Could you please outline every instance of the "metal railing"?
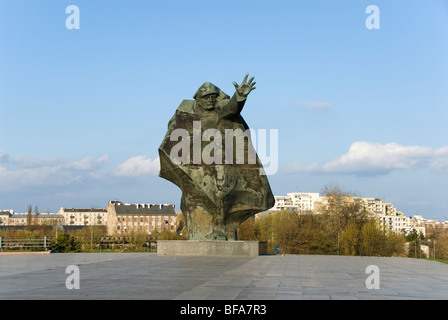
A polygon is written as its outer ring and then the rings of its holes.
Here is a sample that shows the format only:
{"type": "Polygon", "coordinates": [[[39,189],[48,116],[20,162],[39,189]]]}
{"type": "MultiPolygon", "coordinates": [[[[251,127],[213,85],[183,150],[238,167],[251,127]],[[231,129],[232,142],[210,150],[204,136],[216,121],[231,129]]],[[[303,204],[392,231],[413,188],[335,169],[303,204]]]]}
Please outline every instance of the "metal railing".
{"type": "MultiPolygon", "coordinates": [[[[105,237],[101,237],[99,241],[96,241],[96,246],[100,248],[113,248],[119,246],[127,246],[132,245],[133,241],[134,240],[130,237],[120,236],[113,237],[115,236],[109,236],[105,237]]],[[[141,244],[142,246],[151,250],[151,249],[156,250],[157,246],[157,240],[145,239],[141,244]]]]}
{"type": "Polygon", "coordinates": [[[50,242],[47,236],[41,239],[7,239],[0,237],[0,252],[17,250],[34,251],[48,251],[50,247],[50,242]]]}

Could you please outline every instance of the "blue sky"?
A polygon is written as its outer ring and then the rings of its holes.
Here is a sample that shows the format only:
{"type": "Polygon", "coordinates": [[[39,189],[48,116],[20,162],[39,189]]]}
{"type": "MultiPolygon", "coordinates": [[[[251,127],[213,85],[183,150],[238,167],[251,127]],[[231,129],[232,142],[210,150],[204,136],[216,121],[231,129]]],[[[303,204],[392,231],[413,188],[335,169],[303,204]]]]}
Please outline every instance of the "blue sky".
{"type": "Polygon", "coordinates": [[[190,99],[203,82],[210,81],[232,96],[234,90],[232,80],[240,83],[245,73],[255,76],[256,88],[250,95],[242,114],[252,129],[279,129],[279,172],[268,177],[275,195],[282,195],[292,191],[320,192],[323,186],[333,182],[362,196],[381,197],[409,215],[419,214],[441,220],[448,219],[448,132],[446,124],[448,119],[448,2],[434,0],[352,1],[202,1],[76,1],[0,1],[0,208],[24,212],[28,204],[38,205],[40,210],[57,211],[60,206],[69,207],[105,206],[108,200],[141,203],[174,203],[178,208],[181,193],[178,188],[158,176],[157,149],[166,133],[167,123],[182,100],[190,99]],[[366,6],[377,5],[380,11],[380,30],[366,29],[366,6]],[[65,8],[73,4],[80,9],[80,30],[67,29],[65,8]]]}

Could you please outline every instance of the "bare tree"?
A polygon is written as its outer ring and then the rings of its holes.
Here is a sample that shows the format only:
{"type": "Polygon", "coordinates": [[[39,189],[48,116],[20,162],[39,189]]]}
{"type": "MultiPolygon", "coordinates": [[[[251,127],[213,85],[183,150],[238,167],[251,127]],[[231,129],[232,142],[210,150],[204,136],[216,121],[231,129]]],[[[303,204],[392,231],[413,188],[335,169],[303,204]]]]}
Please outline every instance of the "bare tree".
{"type": "MultiPolygon", "coordinates": [[[[341,240],[347,242],[347,238],[350,234],[350,239],[356,239],[359,237],[354,234],[359,234],[364,224],[370,220],[368,215],[361,202],[354,193],[343,190],[340,186],[333,184],[323,186],[322,193],[326,198],[327,202],[325,206],[321,206],[320,212],[327,218],[328,222],[331,226],[332,234],[337,243],[337,253],[340,254],[341,244],[341,240]],[[350,222],[350,228],[346,230],[349,225],[350,222]],[[354,227],[357,229],[355,233],[354,227]]],[[[353,244],[350,250],[347,250],[353,255],[353,244]]]]}
{"type": "Polygon", "coordinates": [[[32,223],[32,206],[33,205],[29,204],[27,210],[27,226],[30,227],[32,223]]]}
{"type": "Polygon", "coordinates": [[[38,207],[36,204],[35,208],[35,212],[33,224],[36,225],[40,224],[38,222],[38,216],[39,214],[38,207]]]}

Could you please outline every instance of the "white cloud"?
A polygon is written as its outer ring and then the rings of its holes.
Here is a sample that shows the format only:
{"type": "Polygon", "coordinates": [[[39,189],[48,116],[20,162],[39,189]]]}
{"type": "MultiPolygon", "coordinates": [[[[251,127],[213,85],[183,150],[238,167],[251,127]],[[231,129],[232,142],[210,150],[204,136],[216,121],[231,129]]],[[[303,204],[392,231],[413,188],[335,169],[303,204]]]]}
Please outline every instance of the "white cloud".
{"type": "Polygon", "coordinates": [[[109,159],[109,155],[106,155],[96,159],[92,157],[87,157],[77,162],[73,162],[66,165],[65,167],[70,169],[86,171],[87,170],[95,170],[102,166],[103,164],[107,163],[109,159]]]}
{"type": "Polygon", "coordinates": [[[448,157],[442,158],[444,157],[441,157],[437,159],[432,163],[432,168],[435,172],[442,173],[448,173],[448,157]]]}
{"type": "Polygon", "coordinates": [[[160,167],[159,158],[151,159],[141,155],[140,156],[136,156],[129,159],[123,163],[117,166],[113,171],[112,175],[119,177],[133,177],[145,175],[157,175],[159,171],[160,167]]]}
{"type": "Polygon", "coordinates": [[[70,172],[62,170],[61,167],[55,167],[45,166],[47,167],[26,168],[22,168],[11,170],[9,170],[3,167],[0,168],[0,191],[11,191],[19,189],[23,187],[38,186],[46,186],[50,185],[55,186],[62,186],[80,180],[80,176],[71,174],[70,172]]]}
{"type": "MultiPolygon", "coordinates": [[[[17,156],[6,164],[12,167],[4,166],[0,166],[0,191],[12,191],[27,187],[44,186],[60,186],[67,185],[74,182],[79,182],[87,178],[91,178],[92,174],[101,167],[104,163],[108,161],[108,156],[104,156],[97,159],[88,157],[78,162],[68,162],[65,160],[55,158],[51,159],[44,158],[32,159],[25,156],[17,156]]],[[[2,157],[9,157],[5,153],[2,157]]]]}
{"type": "Polygon", "coordinates": [[[333,104],[329,102],[315,101],[307,101],[305,102],[298,102],[297,105],[312,109],[317,109],[321,110],[329,108],[329,107],[333,104]]]}
{"type": "MultiPolygon", "coordinates": [[[[32,168],[45,167],[49,166],[54,167],[62,165],[67,162],[67,161],[61,158],[31,158],[24,155],[18,155],[12,158],[12,160],[8,161],[12,164],[14,164],[18,165],[22,168],[32,168]]],[[[9,156],[7,154],[7,159],[9,160],[9,156]]]]}
{"type": "Polygon", "coordinates": [[[393,170],[421,168],[427,167],[436,172],[441,173],[448,173],[448,147],[436,149],[428,147],[418,146],[405,146],[394,143],[383,144],[367,142],[355,142],[350,147],[348,152],[332,161],[324,164],[313,163],[309,165],[297,162],[291,165],[287,170],[289,172],[310,172],[333,173],[350,173],[371,175],[372,174],[382,174],[387,173],[393,170]]]}
{"type": "Polygon", "coordinates": [[[0,151],[0,162],[3,162],[8,161],[8,156],[4,151],[0,151]]]}

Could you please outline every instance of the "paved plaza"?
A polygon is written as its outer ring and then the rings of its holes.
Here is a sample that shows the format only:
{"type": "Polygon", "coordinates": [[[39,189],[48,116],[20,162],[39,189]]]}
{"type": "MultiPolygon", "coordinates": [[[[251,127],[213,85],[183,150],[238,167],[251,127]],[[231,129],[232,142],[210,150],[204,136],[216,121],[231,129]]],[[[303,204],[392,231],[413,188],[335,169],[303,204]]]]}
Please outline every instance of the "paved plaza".
{"type": "Polygon", "coordinates": [[[407,258],[363,257],[302,255],[264,255],[256,257],[176,257],[158,256],[154,253],[90,253],[60,254],[55,253],[40,255],[0,255],[0,300],[15,299],[52,299],[56,300],[91,299],[103,299],[198,300],[328,300],[415,299],[448,299],[448,265],[439,262],[407,258]],[[378,266],[379,289],[367,289],[366,280],[371,274],[365,271],[369,265],[378,266]],[[79,289],[67,289],[66,280],[74,275],[67,266],[77,266],[79,271],[79,289]]]}

